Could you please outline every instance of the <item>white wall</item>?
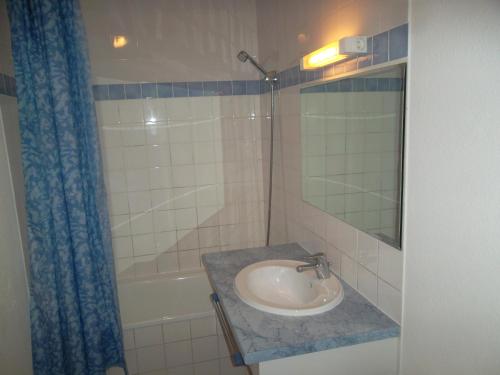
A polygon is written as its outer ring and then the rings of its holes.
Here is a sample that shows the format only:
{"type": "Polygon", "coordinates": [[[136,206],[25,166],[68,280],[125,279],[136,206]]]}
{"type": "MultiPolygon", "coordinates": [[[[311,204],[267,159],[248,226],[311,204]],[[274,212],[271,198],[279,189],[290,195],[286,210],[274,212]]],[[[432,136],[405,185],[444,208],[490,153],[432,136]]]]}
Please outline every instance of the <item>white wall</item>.
{"type": "Polygon", "coordinates": [[[150,0],[146,1],[126,0],[80,0],[85,21],[94,81],[99,83],[120,82],[191,81],[243,79],[258,79],[258,73],[248,64],[242,64],[235,56],[240,50],[245,49],[251,54],[257,54],[257,29],[255,0],[150,0]],[[113,49],[112,43],[113,35],[124,35],[130,40],[125,48],[113,49]]]}
{"type": "Polygon", "coordinates": [[[500,93],[499,88],[500,64],[498,42],[500,38],[500,3],[496,1],[455,1],[413,0],[410,6],[410,25],[409,114],[407,168],[408,172],[406,200],[404,306],[401,373],[405,375],[436,374],[442,375],[477,374],[500,374],[500,196],[499,192],[500,182],[500,93]]]}
{"type": "Polygon", "coordinates": [[[2,373],[20,375],[31,374],[31,355],[28,308],[28,293],[20,234],[17,217],[14,194],[4,133],[4,125],[2,119],[2,111],[0,110],[0,250],[0,368],[2,373]]]}

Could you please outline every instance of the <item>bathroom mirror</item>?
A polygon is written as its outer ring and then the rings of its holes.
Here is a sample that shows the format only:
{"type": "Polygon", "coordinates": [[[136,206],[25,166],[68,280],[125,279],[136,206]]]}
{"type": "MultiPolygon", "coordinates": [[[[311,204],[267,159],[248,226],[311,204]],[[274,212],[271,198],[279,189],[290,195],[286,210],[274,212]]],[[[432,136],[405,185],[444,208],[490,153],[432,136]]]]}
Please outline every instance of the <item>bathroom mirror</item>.
{"type": "Polygon", "coordinates": [[[315,206],[396,248],[401,248],[401,231],[402,201],[405,76],[406,64],[401,64],[374,71],[353,75],[300,89],[301,104],[302,182],[303,200],[315,206]]]}

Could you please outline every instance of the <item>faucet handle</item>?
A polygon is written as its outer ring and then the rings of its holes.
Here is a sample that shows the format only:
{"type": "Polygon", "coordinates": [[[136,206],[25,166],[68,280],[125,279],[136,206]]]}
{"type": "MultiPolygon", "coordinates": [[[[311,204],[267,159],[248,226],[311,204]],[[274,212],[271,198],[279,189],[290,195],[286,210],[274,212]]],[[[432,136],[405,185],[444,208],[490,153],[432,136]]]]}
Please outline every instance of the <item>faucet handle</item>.
{"type": "Polygon", "coordinates": [[[322,252],[318,252],[320,253],[317,253],[310,255],[304,257],[304,259],[312,260],[315,259],[324,258],[324,257],[326,258],[325,254],[322,252]]]}

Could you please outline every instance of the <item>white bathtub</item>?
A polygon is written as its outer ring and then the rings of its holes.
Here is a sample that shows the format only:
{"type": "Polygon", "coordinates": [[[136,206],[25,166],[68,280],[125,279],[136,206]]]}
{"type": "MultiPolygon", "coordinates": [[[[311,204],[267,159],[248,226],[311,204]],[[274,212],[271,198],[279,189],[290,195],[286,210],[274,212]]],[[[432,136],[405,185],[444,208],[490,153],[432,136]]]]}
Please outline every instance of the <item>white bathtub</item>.
{"type": "Polygon", "coordinates": [[[118,290],[122,323],[124,329],[128,329],[163,323],[204,317],[213,314],[213,310],[209,297],[211,289],[206,273],[202,272],[178,273],[166,275],[150,276],[146,278],[122,280],[118,284],[118,290]]]}
{"type": "MultiPolygon", "coordinates": [[[[214,375],[237,374],[245,375],[244,369],[232,367],[222,333],[216,327],[216,318],[209,297],[212,291],[206,273],[202,272],[179,273],[167,275],[161,275],[138,279],[122,280],[118,281],[118,290],[124,339],[125,355],[130,374],[161,374],[170,373],[214,375]]],[[[114,368],[107,373],[110,375],[124,375],[122,370],[114,368]]]]}

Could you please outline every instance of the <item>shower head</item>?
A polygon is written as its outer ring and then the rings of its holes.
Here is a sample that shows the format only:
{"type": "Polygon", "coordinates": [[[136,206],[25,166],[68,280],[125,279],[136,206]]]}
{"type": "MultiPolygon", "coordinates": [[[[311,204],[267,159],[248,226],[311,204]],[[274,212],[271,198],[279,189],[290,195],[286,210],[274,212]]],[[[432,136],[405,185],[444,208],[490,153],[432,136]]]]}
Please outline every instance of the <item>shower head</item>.
{"type": "Polygon", "coordinates": [[[237,55],[237,58],[242,62],[246,62],[249,57],[248,53],[244,51],[240,51],[237,55]]]}
{"type": "Polygon", "coordinates": [[[243,50],[237,54],[237,57],[241,62],[245,63],[247,60],[265,76],[266,81],[275,82],[277,81],[277,73],[274,71],[267,71],[254,59],[245,51],[243,50]]]}

